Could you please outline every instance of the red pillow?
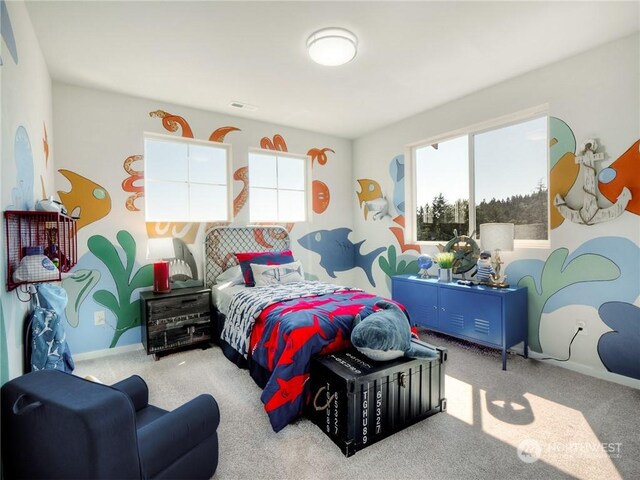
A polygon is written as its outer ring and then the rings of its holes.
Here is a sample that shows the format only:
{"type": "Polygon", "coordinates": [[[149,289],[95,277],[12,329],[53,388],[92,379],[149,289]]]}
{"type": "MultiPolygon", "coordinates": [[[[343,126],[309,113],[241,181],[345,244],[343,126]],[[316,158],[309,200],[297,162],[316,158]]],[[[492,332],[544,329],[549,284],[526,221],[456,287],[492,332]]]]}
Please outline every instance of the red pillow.
{"type": "Polygon", "coordinates": [[[291,250],[284,250],[286,251],[264,252],[246,252],[236,253],[235,255],[240,265],[244,281],[246,286],[251,287],[255,286],[255,283],[252,271],[250,267],[250,263],[265,265],[279,265],[293,262],[294,260],[291,250]]]}

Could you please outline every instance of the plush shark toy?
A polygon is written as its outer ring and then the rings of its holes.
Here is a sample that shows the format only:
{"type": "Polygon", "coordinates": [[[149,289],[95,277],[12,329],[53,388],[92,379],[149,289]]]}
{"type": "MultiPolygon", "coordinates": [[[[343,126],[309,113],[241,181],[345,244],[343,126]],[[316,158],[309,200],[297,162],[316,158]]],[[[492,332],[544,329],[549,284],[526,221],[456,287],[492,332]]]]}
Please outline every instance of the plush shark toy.
{"type": "Polygon", "coordinates": [[[384,300],[376,303],[379,310],[362,319],[357,314],[353,323],[354,327],[351,334],[351,342],[359,352],[376,361],[386,361],[404,356],[414,358],[425,358],[432,359],[440,357],[438,351],[432,346],[412,338],[409,321],[403,312],[396,304],[384,300]]]}

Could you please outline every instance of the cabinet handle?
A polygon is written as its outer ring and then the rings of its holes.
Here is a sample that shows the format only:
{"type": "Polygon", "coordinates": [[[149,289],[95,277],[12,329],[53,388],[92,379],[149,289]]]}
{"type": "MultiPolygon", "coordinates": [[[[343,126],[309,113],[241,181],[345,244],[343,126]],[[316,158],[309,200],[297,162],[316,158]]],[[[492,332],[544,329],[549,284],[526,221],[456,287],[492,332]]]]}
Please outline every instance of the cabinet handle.
{"type": "Polygon", "coordinates": [[[445,310],[444,306],[443,308],[442,306],[441,309],[444,313],[445,310]]]}
{"type": "Polygon", "coordinates": [[[434,310],[437,310],[437,306],[435,304],[433,307],[434,310]]]}

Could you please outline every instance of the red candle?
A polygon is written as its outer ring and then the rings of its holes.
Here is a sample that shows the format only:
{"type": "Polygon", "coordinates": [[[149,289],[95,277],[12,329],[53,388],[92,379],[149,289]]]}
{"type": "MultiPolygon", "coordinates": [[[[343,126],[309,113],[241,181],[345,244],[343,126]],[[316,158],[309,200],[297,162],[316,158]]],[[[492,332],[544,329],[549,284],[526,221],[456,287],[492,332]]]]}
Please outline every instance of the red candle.
{"type": "Polygon", "coordinates": [[[169,269],[169,261],[158,261],[154,263],[154,292],[170,292],[169,269]]]}

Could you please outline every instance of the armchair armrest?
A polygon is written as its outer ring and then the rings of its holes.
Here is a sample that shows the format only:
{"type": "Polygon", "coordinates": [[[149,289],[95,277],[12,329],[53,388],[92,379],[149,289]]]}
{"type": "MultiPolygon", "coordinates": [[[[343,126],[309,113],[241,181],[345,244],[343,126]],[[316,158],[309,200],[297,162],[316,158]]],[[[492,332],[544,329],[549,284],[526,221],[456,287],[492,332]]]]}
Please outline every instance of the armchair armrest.
{"type": "Polygon", "coordinates": [[[134,375],[112,385],[111,387],[124,393],[129,397],[134,407],[135,411],[138,411],[144,408],[148,405],[148,389],[147,385],[143,379],[136,375],[134,375]]]}
{"type": "Polygon", "coordinates": [[[215,435],[220,419],[220,412],[216,401],[210,394],[202,394],[178,408],[168,413],[138,430],[138,446],[141,463],[146,477],[153,477],[211,436],[215,435]]]}

